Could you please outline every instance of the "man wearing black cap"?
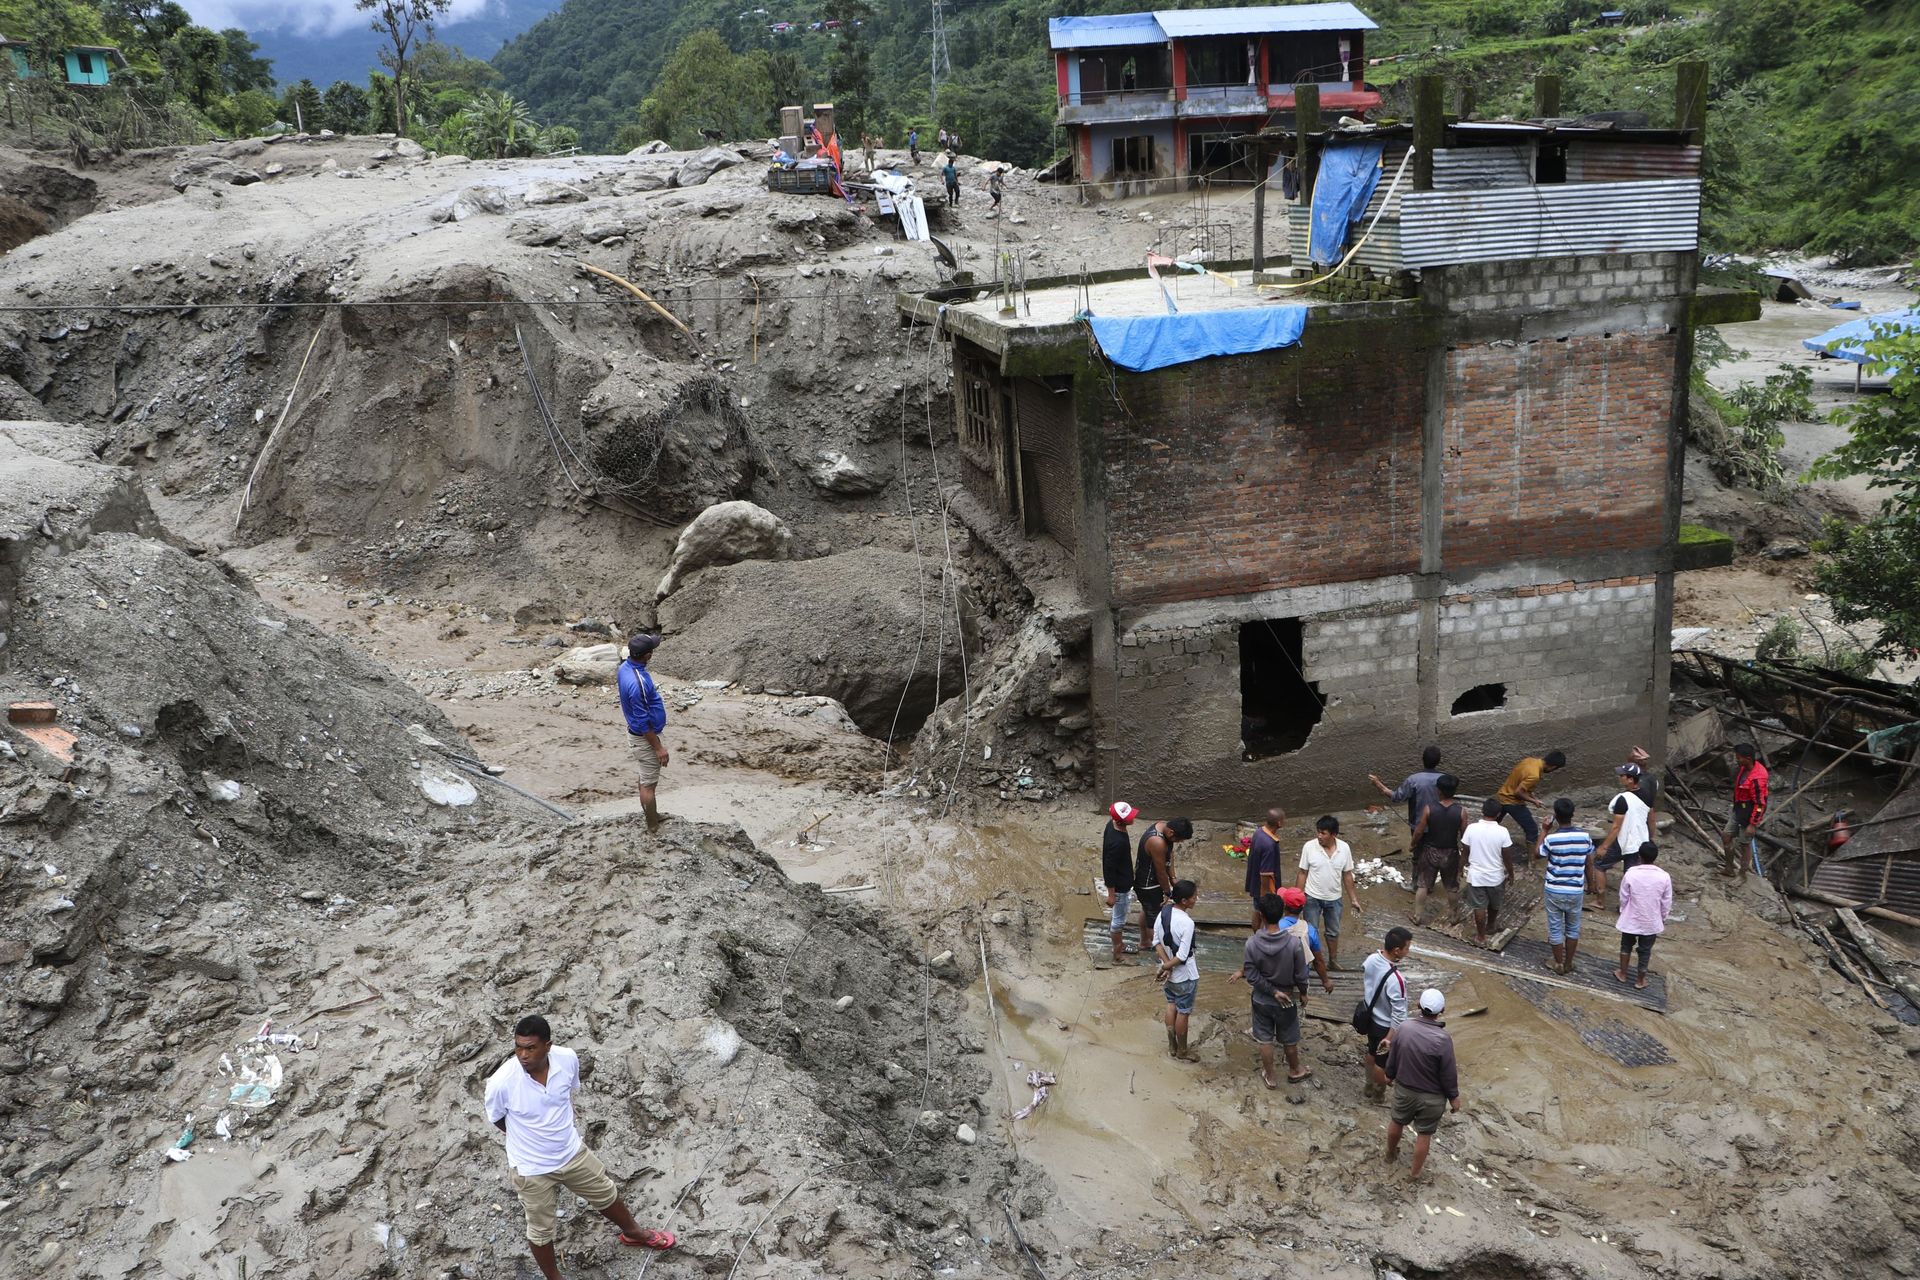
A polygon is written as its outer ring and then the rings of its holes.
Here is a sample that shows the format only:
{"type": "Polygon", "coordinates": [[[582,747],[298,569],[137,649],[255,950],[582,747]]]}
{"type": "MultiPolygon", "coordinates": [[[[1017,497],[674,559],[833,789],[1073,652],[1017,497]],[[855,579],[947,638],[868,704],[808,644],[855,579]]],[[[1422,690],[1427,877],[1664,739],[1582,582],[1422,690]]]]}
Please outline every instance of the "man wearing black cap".
{"type": "Polygon", "coordinates": [[[1617,767],[1615,772],[1623,789],[1611,801],[1612,824],[1605,838],[1598,842],[1599,857],[1595,864],[1601,875],[1599,890],[1604,893],[1606,888],[1605,870],[1623,861],[1628,868],[1637,865],[1640,849],[1651,837],[1649,807],[1639,793],[1642,771],[1637,763],[1627,763],[1617,767]]]}
{"type": "Polygon", "coordinates": [[[638,791],[650,832],[657,830],[663,820],[657,808],[656,793],[661,771],[669,763],[669,753],[660,736],[667,723],[666,709],[646,665],[661,639],[656,634],[638,633],[628,639],[628,659],[620,665],[618,676],[618,691],[639,773],[638,791]]]}

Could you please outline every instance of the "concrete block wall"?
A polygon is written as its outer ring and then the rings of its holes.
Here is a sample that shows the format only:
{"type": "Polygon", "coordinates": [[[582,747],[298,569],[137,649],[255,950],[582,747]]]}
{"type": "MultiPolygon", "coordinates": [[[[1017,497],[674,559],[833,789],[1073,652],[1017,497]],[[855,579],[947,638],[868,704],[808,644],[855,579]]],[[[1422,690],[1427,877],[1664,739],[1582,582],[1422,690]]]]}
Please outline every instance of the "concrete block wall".
{"type": "Polygon", "coordinates": [[[1530,310],[1558,310],[1667,297],[1691,291],[1693,254],[1673,253],[1586,255],[1462,264],[1425,270],[1422,275],[1421,296],[1437,309],[1450,314],[1476,314],[1530,310]]]}
{"type": "Polygon", "coordinates": [[[1501,592],[1451,596],[1440,602],[1436,678],[1439,714],[1447,717],[1455,698],[1477,686],[1501,682],[1508,689],[1505,707],[1468,715],[1524,723],[1560,716],[1571,718],[1631,715],[1646,700],[1655,634],[1656,584],[1650,575],[1582,584],[1566,583],[1501,592]]]}

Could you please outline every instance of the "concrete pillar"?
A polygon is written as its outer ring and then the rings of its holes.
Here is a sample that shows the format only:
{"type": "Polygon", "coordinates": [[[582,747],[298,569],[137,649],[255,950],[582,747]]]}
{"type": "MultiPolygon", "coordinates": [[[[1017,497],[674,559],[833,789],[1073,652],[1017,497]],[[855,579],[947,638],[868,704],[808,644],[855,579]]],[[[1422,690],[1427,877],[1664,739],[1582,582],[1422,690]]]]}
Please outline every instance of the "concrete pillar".
{"type": "Polygon", "coordinates": [[[1535,77],[1534,88],[1534,117],[1539,118],[1555,118],[1559,116],[1561,108],[1561,79],[1558,75],[1542,74],[1535,77]]]}
{"type": "Polygon", "coordinates": [[[1308,135],[1319,131],[1321,126],[1319,88],[1318,83],[1299,83],[1294,86],[1295,101],[1296,163],[1300,176],[1302,202],[1310,205],[1317,176],[1318,152],[1308,143],[1308,135]]]}
{"type": "Polygon", "coordinates": [[[1414,189],[1423,191],[1433,189],[1433,153],[1443,144],[1445,123],[1444,106],[1444,78],[1435,74],[1423,74],[1414,78],[1414,189]]]}
{"type": "Polygon", "coordinates": [[[1692,143],[1698,145],[1704,143],[1708,86],[1708,65],[1705,61],[1691,60],[1676,64],[1675,130],[1688,132],[1692,143]]]}

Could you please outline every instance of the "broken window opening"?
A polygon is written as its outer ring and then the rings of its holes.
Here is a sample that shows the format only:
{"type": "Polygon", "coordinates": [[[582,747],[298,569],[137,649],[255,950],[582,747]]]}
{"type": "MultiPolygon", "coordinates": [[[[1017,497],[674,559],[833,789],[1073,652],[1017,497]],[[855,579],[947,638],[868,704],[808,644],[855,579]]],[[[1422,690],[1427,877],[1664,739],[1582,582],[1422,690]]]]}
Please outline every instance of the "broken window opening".
{"type": "Polygon", "coordinates": [[[1248,622],[1240,626],[1240,647],[1243,759],[1252,760],[1290,753],[1303,747],[1324,713],[1325,703],[1316,684],[1304,678],[1303,627],[1298,617],[1248,622]]]}
{"type": "Polygon", "coordinates": [[[1503,708],[1506,704],[1507,689],[1504,683],[1491,683],[1474,687],[1459,695],[1452,704],[1450,715],[1457,716],[1503,708]]]}
{"type": "Polygon", "coordinates": [[[1148,135],[1112,139],[1112,171],[1117,176],[1151,176],[1155,171],[1154,137],[1148,135]]]}

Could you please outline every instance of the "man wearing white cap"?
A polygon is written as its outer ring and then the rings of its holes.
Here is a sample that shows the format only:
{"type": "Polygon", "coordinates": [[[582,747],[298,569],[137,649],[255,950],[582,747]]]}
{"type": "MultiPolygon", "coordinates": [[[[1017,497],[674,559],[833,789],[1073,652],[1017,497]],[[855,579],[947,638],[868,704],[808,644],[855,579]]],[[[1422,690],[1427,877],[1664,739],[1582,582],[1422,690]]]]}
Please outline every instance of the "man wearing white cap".
{"type": "Polygon", "coordinates": [[[1439,1017],[1445,1007],[1444,994],[1428,987],[1419,999],[1420,1016],[1396,1027],[1389,1038],[1386,1073],[1395,1086],[1385,1155],[1388,1162],[1395,1162],[1404,1126],[1412,1124],[1416,1133],[1410,1177],[1419,1178],[1429,1153],[1432,1136],[1447,1110],[1460,1110],[1454,1046],[1439,1017]]]}
{"type": "Polygon", "coordinates": [[[1138,954],[1139,946],[1124,942],[1124,932],[1130,912],[1134,882],[1133,851],[1127,828],[1137,815],[1137,810],[1127,801],[1115,801],[1109,808],[1110,819],[1103,832],[1102,877],[1106,892],[1106,904],[1110,910],[1110,933],[1115,963],[1124,963],[1129,954],[1138,954]]]}

